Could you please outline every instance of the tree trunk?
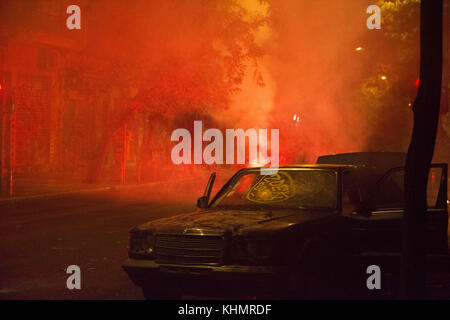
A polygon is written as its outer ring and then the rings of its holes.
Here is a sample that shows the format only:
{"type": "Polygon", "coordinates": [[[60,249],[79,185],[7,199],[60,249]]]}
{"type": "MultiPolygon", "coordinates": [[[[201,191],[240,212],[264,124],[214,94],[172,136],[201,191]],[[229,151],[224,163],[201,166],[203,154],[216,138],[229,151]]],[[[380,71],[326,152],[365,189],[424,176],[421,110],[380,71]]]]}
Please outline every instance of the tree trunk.
{"type": "Polygon", "coordinates": [[[442,0],[422,0],[420,6],[420,82],[417,96],[413,106],[414,118],[412,135],[405,166],[405,215],[403,223],[403,247],[401,267],[402,275],[402,299],[423,299],[426,295],[426,257],[427,189],[427,183],[430,166],[433,157],[438,123],[440,102],[442,71],[442,0]]]}
{"type": "Polygon", "coordinates": [[[102,172],[103,167],[108,151],[112,144],[114,135],[121,127],[125,125],[139,108],[138,106],[131,108],[127,108],[124,112],[115,123],[109,128],[100,142],[98,151],[96,155],[91,162],[85,182],[88,183],[97,183],[101,182],[102,172]]]}
{"type": "Polygon", "coordinates": [[[99,148],[95,156],[91,162],[89,168],[87,176],[84,182],[87,183],[97,183],[101,182],[102,170],[110,148],[112,144],[115,131],[112,133],[105,133],[100,143],[99,144],[99,148]]]}

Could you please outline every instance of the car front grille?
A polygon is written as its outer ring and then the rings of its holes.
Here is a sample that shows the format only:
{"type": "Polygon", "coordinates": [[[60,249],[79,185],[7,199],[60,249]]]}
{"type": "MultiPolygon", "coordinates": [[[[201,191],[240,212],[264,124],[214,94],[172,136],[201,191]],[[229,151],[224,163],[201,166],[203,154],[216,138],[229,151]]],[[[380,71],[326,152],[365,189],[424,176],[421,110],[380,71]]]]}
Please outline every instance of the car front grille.
{"type": "Polygon", "coordinates": [[[222,236],[198,235],[170,235],[160,234],[156,236],[155,249],[155,261],[158,263],[177,264],[188,265],[186,264],[197,265],[220,265],[222,261],[224,240],[222,236]]]}

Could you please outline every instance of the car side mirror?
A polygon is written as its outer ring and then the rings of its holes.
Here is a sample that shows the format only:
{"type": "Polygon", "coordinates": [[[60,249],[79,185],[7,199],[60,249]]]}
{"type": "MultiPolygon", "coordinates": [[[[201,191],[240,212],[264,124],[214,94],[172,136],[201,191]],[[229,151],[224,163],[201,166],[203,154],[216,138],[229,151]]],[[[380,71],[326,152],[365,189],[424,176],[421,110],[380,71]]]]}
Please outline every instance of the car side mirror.
{"type": "Polygon", "coordinates": [[[202,196],[197,199],[197,207],[202,209],[206,209],[208,207],[208,203],[209,199],[207,196],[202,196]]]}
{"type": "Polygon", "coordinates": [[[201,208],[202,209],[206,209],[208,206],[212,189],[216,175],[215,171],[214,173],[211,174],[206,187],[204,193],[202,197],[198,198],[197,203],[197,207],[201,208]]]}

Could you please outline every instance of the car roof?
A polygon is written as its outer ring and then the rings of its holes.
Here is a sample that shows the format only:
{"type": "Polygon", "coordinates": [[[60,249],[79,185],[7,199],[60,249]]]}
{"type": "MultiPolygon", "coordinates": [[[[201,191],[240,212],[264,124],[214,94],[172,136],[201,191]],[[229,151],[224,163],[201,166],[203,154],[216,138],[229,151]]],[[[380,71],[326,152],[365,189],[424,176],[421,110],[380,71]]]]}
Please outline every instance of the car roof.
{"type": "Polygon", "coordinates": [[[406,159],[406,154],[399,152],[360,152],[356,153],[344,153],[340,154],[328,155],[319,156],[316,163],[321,164],[342,164],[361,165],[365,165],[368,167],[378,168],[386,170],[395,167],[404,166],[406,159]]]}
{"type": "MultiPolygon", "coordinates": [[[[297,168],[301,169],[305,168],[318,169],[331,169],[335,170],[350,169],[355,169],[362,168],[366,167],[363,165],[359,165],[337,164],[289,164],[291,165],[287,165],[279,166],[278,170],[283,169],[293,169],[297,168]]],[[[255,170],[262,169],[271,170],[271,168],[269,167],[252,167],[248,168],[245,168],[240,170],[255,170]]]]}

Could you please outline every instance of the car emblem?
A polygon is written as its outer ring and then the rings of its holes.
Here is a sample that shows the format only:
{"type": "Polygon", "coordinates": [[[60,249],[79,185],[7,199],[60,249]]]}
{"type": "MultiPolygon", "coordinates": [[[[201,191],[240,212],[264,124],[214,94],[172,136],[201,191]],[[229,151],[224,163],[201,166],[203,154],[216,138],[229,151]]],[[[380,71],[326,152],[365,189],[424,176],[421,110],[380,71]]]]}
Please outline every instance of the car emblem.
{"type": "Polygon", "coordinates": [[[198,228],[185,227],[185,229],[183,231],[184,234],[203,234],[202,230],[198,228]]]}

